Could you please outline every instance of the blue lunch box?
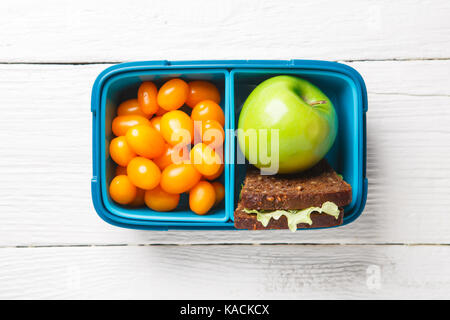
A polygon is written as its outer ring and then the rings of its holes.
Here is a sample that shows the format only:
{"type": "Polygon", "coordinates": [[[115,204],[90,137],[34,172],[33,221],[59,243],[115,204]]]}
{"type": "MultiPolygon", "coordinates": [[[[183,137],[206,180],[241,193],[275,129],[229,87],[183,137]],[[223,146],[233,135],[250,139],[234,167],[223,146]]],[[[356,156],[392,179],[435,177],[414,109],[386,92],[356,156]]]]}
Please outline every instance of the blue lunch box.
{"type": "Polygon", "coordinates": [[[234,211],[245,174],[246,165],[238,164],[236,160],[240,149],[234,134],[242,105],[250,93],[259,83],[273,76],[285,74],[295,75],[308,80],[315,84],[332,100],[339,118],[339,127],[336,141],[326,157],[335,170],[352,186],[352,202],[346,206],[343,225],[350,223],[360,216],[363,211],[367,195],[366,160],[366,128],[367,94],[363,79],[357,71],[346,65],[334,62],[307,60],[232,60],[228,61],[149,61],[118,64],[105,69],[97,78],[93,86],[91,104],[93,131],[93,177],[91,182],[92,196],[94,206],[99,216],[108,223],[122,227],[153,230],[183,229],[204,230],[212,229],[225,230],[234,229],[234,211]],[[112,201],[108,193],[108,187],[114,175],[115,165],[109,155],[109,143],[112,138],[111,123],[116,114],[116,109],[120,102],[136,97],[139,84],[144,81],[153,81],[158,87],[169,79],[178,77],[188,81],[195,80],[206,80],[215,84],[222,95],[220,105],[225,114],[225,144],[224,148],[225,166],[223,174],[219,179],[225,186],[225,201],[209,214],[201,216],[190,211],[187,199],[183,194],[179,206],[173,212],[158,212],[145,208],[127,208],[112,201]]]}

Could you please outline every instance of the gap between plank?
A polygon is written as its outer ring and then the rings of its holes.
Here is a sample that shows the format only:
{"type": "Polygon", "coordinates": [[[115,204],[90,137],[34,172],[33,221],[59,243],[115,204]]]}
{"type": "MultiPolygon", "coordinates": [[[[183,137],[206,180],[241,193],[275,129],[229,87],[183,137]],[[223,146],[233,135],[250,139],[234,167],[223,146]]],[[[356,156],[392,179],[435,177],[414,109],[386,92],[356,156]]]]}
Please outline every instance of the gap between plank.
{"type": "Polygon", "coordinates": [[[174,243],[160,244],[156,243],[154,244],[85,244],[63,245],[54,245],[18,246],[0,246],[0,249],[8,249],[15,248],[19,249],[42,248],[79,248],[102,247],[148,247],[157,246],[178,247],[183,246],[187,247],[196,246],[450,246],[450,243],[208,243],[180,244],[174,243]]]}
{"type": "Polygon", "coordinates": [[[368,94],[381,95],[390,95],[403,96],[422,97],[450,97],[450,95],[448,94],[418,94],[406,93],[398,92],[400,93],[392,92],[376,92],[368,91],[368,94]]]}
{"type": "MultiPolygon", "coordinates": [[[[86,65],[109,64],[117,64],[127,62],[133,62],[131,61],[107,61],[89,62],[85,61],[75,62],[48,62],[42,61],[32,62],[20,61],[16,62],[0,61],[0,65],[86,65]]],[[[372,59],[368,58],[364,59],[347,59],[329,60],[336,62],[378,62],[401,61],[445,61],[450,60],[450,57],[432,58],[423,58],[417,57],[415,58],[388,58],[372,59]]]]}

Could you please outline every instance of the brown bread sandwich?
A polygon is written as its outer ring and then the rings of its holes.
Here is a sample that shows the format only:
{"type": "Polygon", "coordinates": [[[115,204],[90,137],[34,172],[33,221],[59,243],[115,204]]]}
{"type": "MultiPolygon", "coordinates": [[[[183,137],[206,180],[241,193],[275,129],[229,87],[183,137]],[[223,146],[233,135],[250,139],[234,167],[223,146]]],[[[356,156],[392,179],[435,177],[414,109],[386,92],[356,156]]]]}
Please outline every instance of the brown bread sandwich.
{"type": "Polygon", "coordinates": [[[342,208],[350,203],[352,197],[351,186],[342,179],[331,167],[324,158],[311,169],[297,174],[285,175],[280,174],[274,175],[261,175],[259,169],[248,165],[245,181],[241,190],[240,199],[234,214],[234,224],[237,229],[260,230],[265,229],[289,229],[294,232],[297,228],[315,228],[336,226],[342,224],[344,212],[342,208]]]}

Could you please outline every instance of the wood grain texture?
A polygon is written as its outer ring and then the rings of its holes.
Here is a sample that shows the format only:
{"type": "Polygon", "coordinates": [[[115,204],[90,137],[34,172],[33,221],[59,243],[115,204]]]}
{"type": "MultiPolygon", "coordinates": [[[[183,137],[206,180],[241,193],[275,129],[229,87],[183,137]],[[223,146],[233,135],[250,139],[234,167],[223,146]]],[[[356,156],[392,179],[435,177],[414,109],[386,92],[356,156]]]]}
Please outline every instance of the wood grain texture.
{"type": "Polygon", "coordinates": [[[58,1],[0,0],[0,187],[0,298],[161,298],[253,299],[376,298],[450,298],[450,163],[450,18],[450,1],[404,0],[281,1],[139,0],[135,2],[98,0],[58,1]],[[92,175],[90,91],[95,78],[108,64],[101,63],[142,60],[255,59],[288,59],[292,58],[346,61],[363,75],[369,94],[367,157],[369,192],[365,211],[355,223],[338,229],[292,232],[286,231],[191,231],[149,232],[116,228],[105,223],[96,214],[91,202],[90,181],[92,175]]]}
{"type": "Polygon", "coordinates": [[[368,162],[369,194],[366,208],[361,217],[351,225],[332,230],[301,231],[294,234],[287,231],[238,232],[234,231],[188,232],[150,232],[121,229],[108,225],[98,218],[93,208],[90,194],[91,162],[91,133],[90,90],[96,75],[108,65],[0,65],[0,93],[2,97],[0,124],[0,246],[33,245],[190,243],[450,243],[450,222],[448,218],[450,203],[450,165],[447,160],[450,155],[450,110],[448,106],[450,102],[450,61],[406,61],[402,62],[367,62],[349,63],[363,74],[369,91],[368,134],[368,162]]]}
{"type": "Polygon", "coordinates": [[[182,246],[31,248],[0,249],[0,299],[15,298],[48,299],[54,298],[99,299],[193,299],[301,299],[363,299],[450,298],[450,246],[329,246],[323,245],[245,246],[182,246]]]}
{"type": "Polygon", "coordinates": [[[284,0],[280,1],[259,0],[243,1],[234,0],[222,1],[200,0],[185,2],[175,0],[157,1],[142,0],[133,2],[100,0],[96,1],[83,0],[71,1],[41,0],[38,6],[31,0],[17,1],[8,0],[0,2],[0,62],[89,62],[175,59],[280,59],[301,58],[336,60],[387,59],[421,59],[450,58],[450,2],[443,0],[430,2],[425,0],[376,1],[362,0],[325,1],[321,0],[293,1],[284,0]]]}

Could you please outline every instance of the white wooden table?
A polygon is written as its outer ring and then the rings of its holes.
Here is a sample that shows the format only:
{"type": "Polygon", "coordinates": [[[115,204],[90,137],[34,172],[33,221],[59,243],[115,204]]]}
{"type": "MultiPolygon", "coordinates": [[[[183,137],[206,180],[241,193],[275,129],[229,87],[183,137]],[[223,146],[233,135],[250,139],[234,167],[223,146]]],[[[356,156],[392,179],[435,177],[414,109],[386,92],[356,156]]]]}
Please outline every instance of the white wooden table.
{"type": "Polygon", "coordinates": [[[432,1],[319,1],[173,1],[98,1],[2,0],[0,4],[0,298],[297,298],[450,298],[450,2],[446,0],[432,1]],[[122,229],[105,224],[95,213],[90,196],[91,160],[91,129],[90,92],[95,76],[110,64],[126,61],[166,59],[171,60],[202,59],[287,59],[292,58],[340,61],[357,69],[366,81],[369,99],[367,160],[369,191],[366,208],[361,217],[351,225],[337,229],[291,233],[287,231],[236,232],[230,231],[190,232],[153,232],[122,229]]]}

